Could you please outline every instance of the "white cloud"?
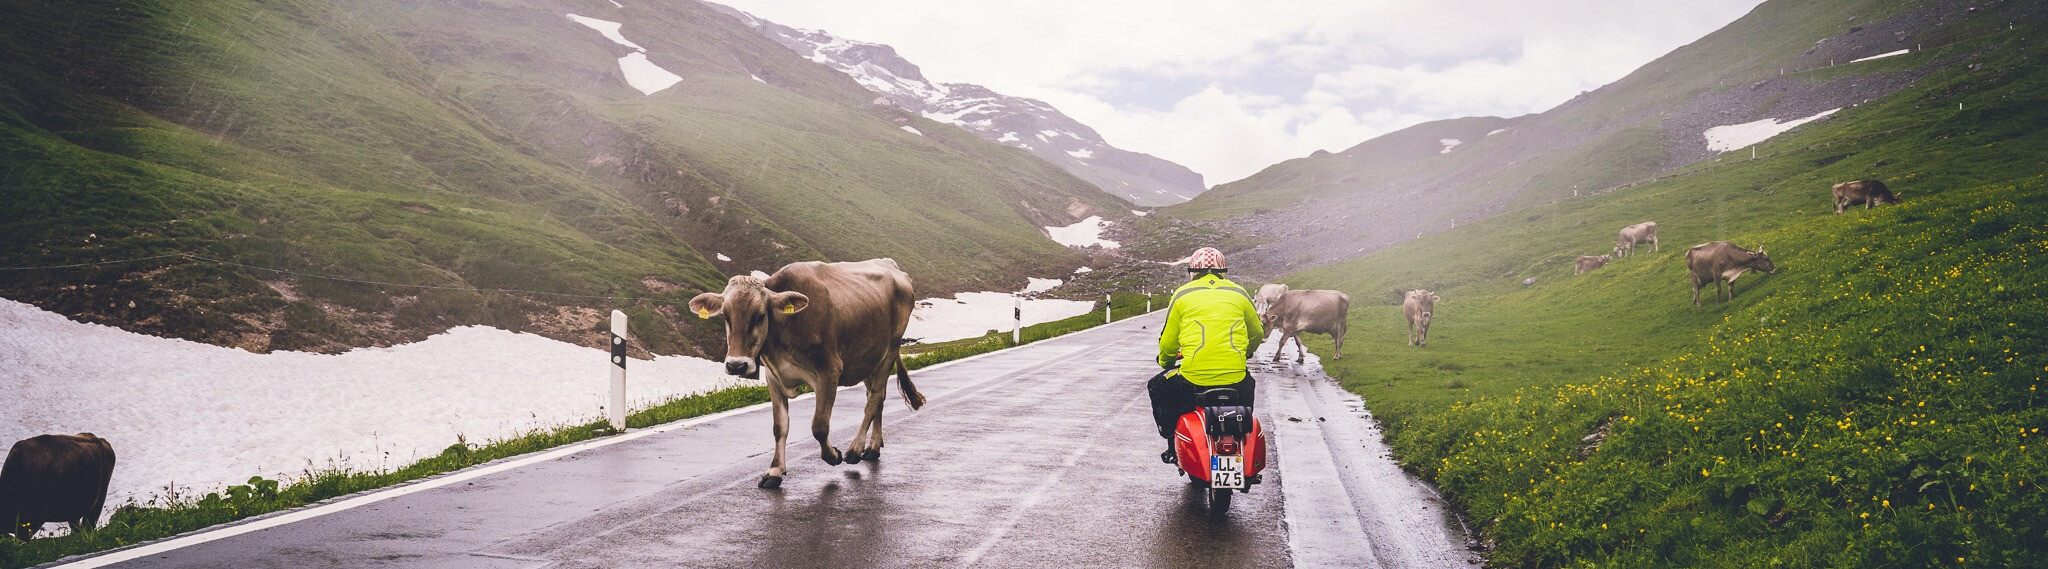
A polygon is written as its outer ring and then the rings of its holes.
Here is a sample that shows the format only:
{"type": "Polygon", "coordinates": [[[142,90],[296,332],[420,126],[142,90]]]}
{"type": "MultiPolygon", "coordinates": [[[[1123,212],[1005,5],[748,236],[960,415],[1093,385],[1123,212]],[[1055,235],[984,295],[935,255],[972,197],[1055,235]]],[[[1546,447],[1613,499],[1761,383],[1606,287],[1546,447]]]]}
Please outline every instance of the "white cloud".
{"type": "Polygon", "coordinates": [[[1205,174],[1212,184],[1238,179],[1270,164],[1320,149],[1339,149],[1421,121],[1477,115],[1514,116],[1543,110],[1605,83],[1744,14],[1759,0],[1710,0],[1699,2],[1460,0],[1425,2],[1359,0],[1247,3],[1224,0],[1130,0],[1109,3],[1075,0],[1048,0],[963,3],[934,0],[895,0],[884,5],[816,0],[728,0],[729,4],[786,25],[824,29],[839,36],[890,44],[936,81],[979,83],[1004,93],[1042,99],[1095,128],[1114,145],[1175,160],[1205,174]]]}

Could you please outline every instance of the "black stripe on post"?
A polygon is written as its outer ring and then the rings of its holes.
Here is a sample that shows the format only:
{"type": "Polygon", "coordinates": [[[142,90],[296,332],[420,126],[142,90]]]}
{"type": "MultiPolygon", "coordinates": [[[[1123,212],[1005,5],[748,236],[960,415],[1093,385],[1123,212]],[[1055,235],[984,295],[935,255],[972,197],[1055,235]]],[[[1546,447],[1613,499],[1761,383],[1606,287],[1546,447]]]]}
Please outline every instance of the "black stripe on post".
{"type": "Polygon", "coordinates": [[[611,340],[612,363],[623,370],[626,366],[626,343],[624,339],[616,334],[610,334],[611,340]]]}

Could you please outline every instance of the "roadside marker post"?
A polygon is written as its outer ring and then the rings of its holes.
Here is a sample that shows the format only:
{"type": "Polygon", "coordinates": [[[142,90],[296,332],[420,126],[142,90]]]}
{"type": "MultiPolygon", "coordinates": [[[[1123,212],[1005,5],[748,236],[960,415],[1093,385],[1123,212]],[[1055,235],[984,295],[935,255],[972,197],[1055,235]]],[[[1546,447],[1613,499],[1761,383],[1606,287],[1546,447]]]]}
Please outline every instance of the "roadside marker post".
{"type": "Polygon", "coordinates": [[[623,432],[626,428],[626,359],[627,316],[621,311],[615,309],[611,314],[610,342],[611,356],[609,403],[607,407],[609,421],[614,430],[623,432]]]}
{"type": "Polygon", "coordinates": [[[1113,322],[1111,315],[1111,304],[1113,293],[1111,294],[1105,294],[1105,325],[1113,322]]]}
{"type": "Polygon", "coordinates": [[[1013,304],[1013,345],[1021,345],[1021,298],[1015,298],[1013,304]]]}
{"type": "Polygon", "coordinates": [[[1153,311],[1152,305],[1152,301],[1153,293],[1150,291],[1145,292],[1146,300],[1146,313],[1149,313],[1153,311]]]}

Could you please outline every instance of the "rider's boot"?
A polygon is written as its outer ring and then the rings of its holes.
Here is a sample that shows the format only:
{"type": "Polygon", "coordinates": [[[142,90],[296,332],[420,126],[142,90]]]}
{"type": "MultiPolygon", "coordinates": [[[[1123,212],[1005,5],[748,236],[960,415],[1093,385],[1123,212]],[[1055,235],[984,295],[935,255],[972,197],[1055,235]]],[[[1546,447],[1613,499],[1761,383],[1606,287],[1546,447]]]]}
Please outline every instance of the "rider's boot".
{"type": "Polygon", "coordinates": [[[1161,453],[1160,457],[1163,463],[1172,464],[1177,463],[1177,454],[1172,433],[1162,428],[1160,433],[1166,438],[1167,446],[1166,450],[1161,453]]]}

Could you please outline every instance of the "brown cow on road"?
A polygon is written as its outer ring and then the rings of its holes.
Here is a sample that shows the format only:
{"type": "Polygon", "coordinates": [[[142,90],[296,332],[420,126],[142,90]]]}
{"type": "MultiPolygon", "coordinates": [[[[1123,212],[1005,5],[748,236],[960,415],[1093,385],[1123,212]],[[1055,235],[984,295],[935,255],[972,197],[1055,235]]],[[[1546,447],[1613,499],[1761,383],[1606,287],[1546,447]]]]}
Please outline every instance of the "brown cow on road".
{"type": "Polygon", "coordinates": [[[1257,294],[1253,296],[1252,303],[1257,313],[1262,315],[1266,313],[1280,297],[1289,291],[1288,285],[1282,284],[1267,284],[1260,287],[1257,294]]]}
{"type": "Polygon", "coordinates": [[[17,539],[27,542],[46,522],[68,522],[73,532],[92,529],[101,517],[115,461],[115,455],[110,443],[89,433],[75,435],[47,434],[21,440],[13,445],[0,469],[0,520],[17,539]]]}
{"type": "Polygon", "coordinates": [[[1617,243],[1614,249],[1614,256],[1618,258],[1632,255],[1635,245],[1646,242],[1653,244],[1653,252],[1661,250],[1657,235],[1657,224],[1653,222],[1644,222],[1625,227],[1618,232],[1617,243]]]}
{"type": "Polygon", "coordinates": [[[1831,191],[1835,205],[1837,214],[1843,213],[1848,205],[1862,203],[1866,210],[1875,205],[1901,203],[1900,199],[1881,181],[1873,179],[1861,180],[1834,184],[1831,191]]]}
{"type": "Polygon", "coordinates": [[[1718,241],[1693,246],[1686,252],[1685,257],[1693,289],[1693,305],[1699,306],[1699,293],[1704,284],[1711,282],[1716,285],[1717,298],[1722,298],[1722,281],[1727,282],[1725,300],[1733,300],[1733,282],[1746,271],[1753,270],[1773,273],[1777,270],[1762,247],[1752,252],[1727,241],[1718,241]]]}
{"type": "Polygon", "coordinates": [[[732,277],[722,293],[702,293],[690,301],[690,308],[702,318],[724,314],[728,336],[727,371],[752,378],[764,370],[772,404],[775,450],[771,465],[758,484],[762,488],[778,488],[786,471],[784,457],[788,430],[788,401],[800,386],[808,386],[816,397],[811,432],[821,446],[821,458],[830,465],[878,459],[883,444],[882,411],[889,376],[894,372],[902,396],[912,409],[920,408],[925,400],[912,383],[901,360],[899,344],[910,319],[914,298],[911,280],[890,258],[857,262],[827,263],[811,262],[791,263],[766,278],[745,275],[732,277]],[[864,384],[867,398],[863,420],[844,454],[828,443],[829,419],[839,387],[864,384]]]}
{"type": "Polygon", "coordinates": [[[1263,327],[1269,332],[1278,330],[1281,336],[1272,361],[1279,362],[1288,339],[1293,338],[1297,347],[1297,363],[1305,362],[1305,350],[1300,339],[1301,333],[1319,333],[1331,335],[1336,345],[1332,360],[1341,359],[1341,350],[1347,326],[1349,299],[1347,294],[1331,290],[1291,290],[1285,292],[1261,317],[1263,327]]]}
{"type": "Polygon", "coordinates": [[[1433,315],[1433,304],[1441,300],[1438,296],[1425,289],[1409,290],[1403,304],[1403,308],[1410,332],[1410,346],[1426,346],[1428,329],[1433,315]]]}
{"type": "Polygon", "coordinates": [[[1614,259],[1610,255],[1593,256],[1582,256],[1577,257],[1575,264],[1575,274],[1583,274],[1600,268],[1614,259]]]}

